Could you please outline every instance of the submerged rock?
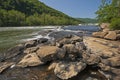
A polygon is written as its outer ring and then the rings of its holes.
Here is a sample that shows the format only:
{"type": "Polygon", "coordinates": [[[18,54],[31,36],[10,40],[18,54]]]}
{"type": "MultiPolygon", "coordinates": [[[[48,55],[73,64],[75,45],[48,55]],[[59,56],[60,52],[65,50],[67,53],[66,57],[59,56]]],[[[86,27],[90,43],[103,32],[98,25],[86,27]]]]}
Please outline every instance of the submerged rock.
{"type": "Polygon", "coordinates": [[[55,75],[62,79],[67,79],[71,78],[75,76],[80,72],[86,68],[86,64],[82,62],[59,62],[56,66],[54,71],[55,75]]]}
{"type": "Polygon", "coordinates": [[[17,66],[22,67],[35,66],[37,66],[43,64],[43,62],[41,62],[39,58],[36,54],[37,53],[30,53],[32,54],[28,54],[25,56],[23,58],[17,65],[17,66]]]}

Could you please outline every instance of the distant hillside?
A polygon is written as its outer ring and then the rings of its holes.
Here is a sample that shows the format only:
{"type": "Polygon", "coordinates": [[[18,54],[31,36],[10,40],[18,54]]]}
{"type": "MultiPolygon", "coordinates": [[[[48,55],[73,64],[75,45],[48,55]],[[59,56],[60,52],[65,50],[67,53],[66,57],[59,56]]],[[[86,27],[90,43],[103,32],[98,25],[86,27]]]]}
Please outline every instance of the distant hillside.
{"type": "Polygon", "coordinates": [[[81,21],[73,18],[61,12],[49,7],[50,6],[47,6],[43,3],[38,0],[0,0],[0,26],[25,26],[23,25],[30,26],[46,25],[73,25],[81,23],[81,21]]]}
{"type": "Polygon", "coordinates": [[[87,23],[95,23],[99,22],[95,19],[89,18],[76,18],[79,19],[79,20],[84,22],[87,23]]]}

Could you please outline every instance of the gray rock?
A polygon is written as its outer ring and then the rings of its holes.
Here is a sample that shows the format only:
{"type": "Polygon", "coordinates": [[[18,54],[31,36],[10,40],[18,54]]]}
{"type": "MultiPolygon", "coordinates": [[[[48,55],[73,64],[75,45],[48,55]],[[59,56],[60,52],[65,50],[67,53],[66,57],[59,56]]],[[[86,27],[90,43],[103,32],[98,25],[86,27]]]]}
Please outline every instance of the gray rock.
{"type": "Polygon", "coordinates": [[[26,49],[27,48],[36,46],[37,42],[38,41],[32,40],[31,41],[27,41],[25,44],[26,49]]]}
{"type": "Polygon", "coordinates": [[[46,38],[41,38],[37,39],[38,44],[47,42],[49,40],[46,38]]]}
{"type": "Polygon", "coordinates": [[[56,76],[62,79],[68,79],[75,76],[80,72],[86,68],[86,64],[82,62],[59,62],[56,66],[54,72],[56,76]]]}

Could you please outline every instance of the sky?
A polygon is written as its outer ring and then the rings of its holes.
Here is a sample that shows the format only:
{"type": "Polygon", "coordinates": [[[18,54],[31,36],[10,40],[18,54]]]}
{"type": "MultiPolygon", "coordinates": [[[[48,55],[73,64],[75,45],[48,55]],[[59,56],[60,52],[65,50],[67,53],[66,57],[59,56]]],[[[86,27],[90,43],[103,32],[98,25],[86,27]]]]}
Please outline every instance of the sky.
{"type": "Polygon", "coordinates": [[[95,18],[96,16],[95,12],[97,11],[101,3],[101,0],[39,0],[42,2],[51,7],[64,13],[72,17],[77,18],[95,18]]]}

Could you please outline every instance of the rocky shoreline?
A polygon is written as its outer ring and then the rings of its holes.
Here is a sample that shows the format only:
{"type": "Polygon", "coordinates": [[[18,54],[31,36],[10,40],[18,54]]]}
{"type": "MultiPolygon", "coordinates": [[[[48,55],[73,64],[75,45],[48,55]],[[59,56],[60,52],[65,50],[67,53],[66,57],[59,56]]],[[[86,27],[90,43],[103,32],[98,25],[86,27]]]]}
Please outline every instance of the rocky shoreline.
{"type": "Polygon", "coordinates": [[[29,41],[25,42],[27,43],[20,44],[8,50],[0,59],[0,80],[14,80],[19,78],[23,80],[66,80],[64,79],[71,80],[77,80],[75,79],[82,80],[120,80],[120,76],[119,78],[120,72],[120,40],[116,41],[106,40],[101,38],[97,38],[95,37],[99,37],[94,35],[96,33],[93,33],[93,37],[85,37],[72,34],[63,35],[58,38],[54,38],[59,36],[58,32],[55,32],[57,33],[53,35],[54,39],[41,38],[29,41]],[[97,71],[91,73],[93,77],[94,76],[96,75],[100,77],[98,78],[90,78],[92,77],[84,78],[85,77],[79,78],[82,77],[78,74],[88,74],[89,72],[86,71],[89,68],[89,70],[95,69],[97,71]],[[40,71],[47,72],[45,73],[41,73],[40,71]],[[83,73],[84,70],[87,73],[83,73]],[[22,75],[23,76],[18,76],[18,75],[22,75]],[[55,75],[53,78],[53,74],[55,75]]]}

